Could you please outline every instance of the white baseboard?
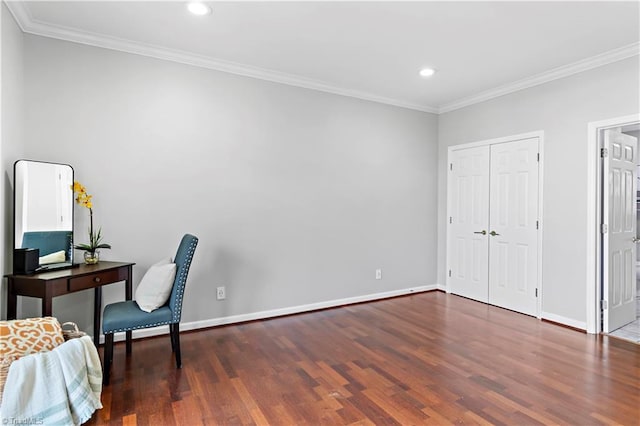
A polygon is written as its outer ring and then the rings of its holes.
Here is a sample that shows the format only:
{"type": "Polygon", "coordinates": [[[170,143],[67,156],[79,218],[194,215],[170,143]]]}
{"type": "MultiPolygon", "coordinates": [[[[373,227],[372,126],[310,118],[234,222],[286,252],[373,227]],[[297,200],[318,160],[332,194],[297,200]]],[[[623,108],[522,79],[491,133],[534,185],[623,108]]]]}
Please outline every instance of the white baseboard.
{"type": "MultiPolygon", "coordinates": [[[[300,313],[370,301],[416,293],[438,290],[441,286],[437,284],[420,286],[404,289],[328,301],[310,304],[251,313],[210,319],[205,320],[180,323],[180,331],[185,331],[244,322],[300,313]]],[[[150,337],[169,333],[169,326],[161,326],[157,327],[133,331],[133,339],[150,337]]],[[[125,332],[115,334],[114,341],[125,341],[125,332]]],[[[104,344],[104,335],[100,335],[100,342],[104,344]]]]}
{"type": "Polygon", "coordinates": [[[437,290],[440,290],[446,292],[447,290],[446,285],[444,284],[435,284],[437,290]]]}
{"type": "Polygon", "coordinates": [[[542,312],[541,317],[542,319],[546,319],[557,323],[565,325],[582,330],[586,330],[587,326],[586,321],[579,321],[569,318],[554,314],[546,312],[542,312]]]}

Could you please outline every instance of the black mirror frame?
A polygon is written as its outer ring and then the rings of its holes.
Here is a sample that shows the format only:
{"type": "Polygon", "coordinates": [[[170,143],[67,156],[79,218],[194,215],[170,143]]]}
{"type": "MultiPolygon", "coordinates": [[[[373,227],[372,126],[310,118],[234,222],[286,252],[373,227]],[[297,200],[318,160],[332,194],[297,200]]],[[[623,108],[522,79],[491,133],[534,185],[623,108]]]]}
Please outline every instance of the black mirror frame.
{"type": "MultiPolygon", "coordinates": [[[[14,162],[13,169],[13,227],[12,231],[13,235],[13,252],[15,257],[15,250],[17,249],[16,232],[16,192],[17,165],[21,162],[28,162],[39,163],[63,166],[68,166],[71,170],[71,179],[73,184],[75,177],[75,169],[69,164],[44,161],[27,159],[19,159],[14,162]]],[[[55,266],[38,265],[36,272],[40,272],[65,269],[69,269],[77,266],[80,264],[74,263],[74,234],[75,216],[73,201],[73,195],[72,193],[71,224],[70,258],[68,264],[58,264],[55,266]]]]}

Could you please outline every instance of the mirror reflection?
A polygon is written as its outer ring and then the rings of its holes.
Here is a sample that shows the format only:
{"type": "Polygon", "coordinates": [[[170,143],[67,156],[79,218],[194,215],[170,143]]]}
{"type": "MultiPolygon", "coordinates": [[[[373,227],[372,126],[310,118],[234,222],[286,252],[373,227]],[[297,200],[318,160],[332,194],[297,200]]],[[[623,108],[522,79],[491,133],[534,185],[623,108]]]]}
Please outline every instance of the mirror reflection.
{"type": "Polygon", "coordinates": [[[73,194],[72,190],[73,178],[73,168],[68,165],[26,160],[19,160],[14,165],[14,248],[38,248],[40,269],[54,269],[68,267],[73,264],[73,194]]]}

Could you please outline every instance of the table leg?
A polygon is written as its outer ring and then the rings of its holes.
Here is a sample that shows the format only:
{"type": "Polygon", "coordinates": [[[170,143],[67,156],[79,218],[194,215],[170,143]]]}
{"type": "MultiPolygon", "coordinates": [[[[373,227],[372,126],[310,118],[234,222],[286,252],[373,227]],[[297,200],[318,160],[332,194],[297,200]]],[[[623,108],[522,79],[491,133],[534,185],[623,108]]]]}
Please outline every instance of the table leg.
{"type": "Polygon", "coordinates": [[[41,314],[43,317],[48,316],[52,316],[52,296],[48,294],[42,298],[42,314],[41,314]]]}
{"type": "MultiPolygon", "coordinates": [[[[127,278],[125,281],[125,300],[132,300],[133,296],[132,287],[132,270],[133,268],[131,264],[127,269],[127,278]]],[[[132,350],[132,332],[127,330],[126,335],[126,354],[131,354],[132,350]]]]}
{"type": "Polygon", "coordinates": [[[97,348],[99,345],[101,318],[102,293],[102,287],[95,287],[94,292],[94,343],[97,348]]]}
{"type": "Polygon", "coordinates": [[[10,277],[8,280],[8,285],[7,308],[7,319],[10,320],[16,319],[17,313],[17,296],[14,291],[13,286],[13,281],[10,277]]]}

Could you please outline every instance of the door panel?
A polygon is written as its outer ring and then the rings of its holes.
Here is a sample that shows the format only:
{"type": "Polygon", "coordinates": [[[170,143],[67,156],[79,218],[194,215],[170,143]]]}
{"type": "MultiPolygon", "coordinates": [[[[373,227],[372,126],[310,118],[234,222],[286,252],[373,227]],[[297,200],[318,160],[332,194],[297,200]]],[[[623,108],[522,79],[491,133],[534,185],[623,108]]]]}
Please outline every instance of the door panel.
{"type": "Polygon", "coordinates": [[[538,137],[524,140],[492,145],[490,153],[491,162],[490,171],[490,204],[489,229],[496,234],[489,237],[489,282],[488,297],[489,303],[509,309],[531,315],[537,315],[537,301],[536,290],[538,278],[538,249],[537,226],[538,196],[538,137]]]}
{"type": "Polygon", "coordinates": [[[604,259],[603,268],[604,283],[603,296],[607,307],[603,316],[603,330],[608,333],[635,320],[636,314],[635,298],[636,294],[635,272],[636,246],[634,239],[636,235],[636,207],[637,139],[613,129],[604,130],[604,144],[609,153],[603,162],[603,176],[607,178],[608,184],[603,186],[603,223],[608,224],[608,232],[603,235],[603,253],[607,254],[604,259]]]}
{"type": "Polygon", "coordinates": [[[453,151],[451,161],[453,168],[450,172],[450,181],[452,185],[450,211],[451,218],[450,229],[451,236],[450,259],[450,265],[451,275],[449,279],[449,290],[453,293],[487,303],[488,287],[488,243],[487,234],[488,230],[489,190],[489,146],[453,151]],[[486,234],[476,233],[482,231],[486,234]]]}

